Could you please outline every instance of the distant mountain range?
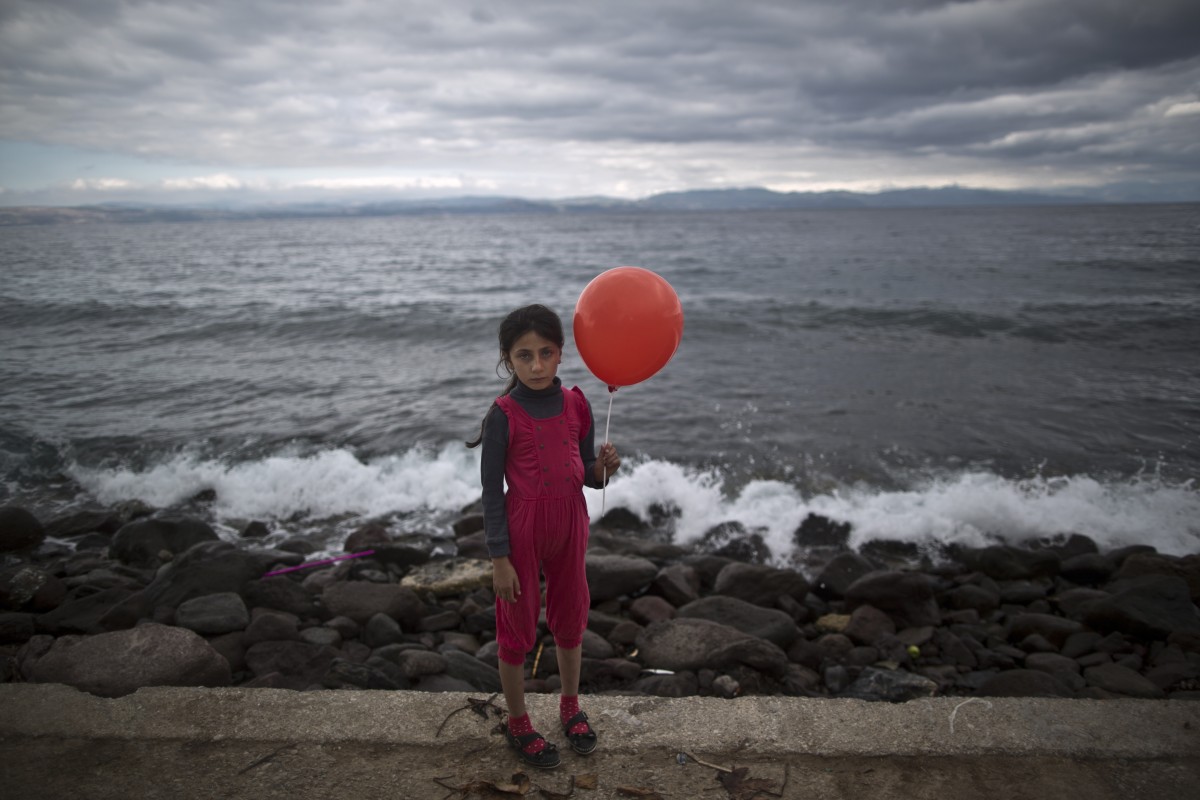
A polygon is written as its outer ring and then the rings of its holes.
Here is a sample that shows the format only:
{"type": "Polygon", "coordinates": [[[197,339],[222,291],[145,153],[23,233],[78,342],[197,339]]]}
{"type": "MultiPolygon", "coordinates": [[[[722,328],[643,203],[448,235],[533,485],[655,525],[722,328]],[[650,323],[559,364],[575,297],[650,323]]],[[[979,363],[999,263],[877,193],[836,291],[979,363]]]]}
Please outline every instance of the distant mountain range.
{"type": "Polygon", "coordinates": [[[1092,198],[954,187],[891,190],[877,193],[862,193],[843,191],[781,193],[762,188],[717,189],[661,193],[634,201],[605,197],[588,197],[559,200],[531,200],[509,197],[473,196],[434,199],[312,203],[237,208],[221,207],[184,207],[153,205],[109,204],[75,207],[0,207],[0,225],[114,222],[185,221],[198,220],[315,217],[358,217],[433,214],[675,212],[819,209],[1016,206],[1084,204],[1103,202],[1092,198]]]}

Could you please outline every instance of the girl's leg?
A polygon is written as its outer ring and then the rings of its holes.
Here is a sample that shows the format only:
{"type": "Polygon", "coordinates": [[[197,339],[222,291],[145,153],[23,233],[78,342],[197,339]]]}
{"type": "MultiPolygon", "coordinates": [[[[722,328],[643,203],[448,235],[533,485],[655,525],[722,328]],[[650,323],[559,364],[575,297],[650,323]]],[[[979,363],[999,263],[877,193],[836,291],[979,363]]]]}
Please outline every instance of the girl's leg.
{"type": "Polygon", "coordinates": [[[500,659],[499,664],[499,672],[506,703],[510,717],[522,717],[526,715],[527,711],[525,704],[524,677],[524,665],[514,665],[500,659]]]}
{"type": "Polygon", "coordinates": [[[569,648],[556,647],[557,660],[561,682],[561,691],[564,696],[577,696],[579,691],[581,664],[581,645],[569,648]]]}

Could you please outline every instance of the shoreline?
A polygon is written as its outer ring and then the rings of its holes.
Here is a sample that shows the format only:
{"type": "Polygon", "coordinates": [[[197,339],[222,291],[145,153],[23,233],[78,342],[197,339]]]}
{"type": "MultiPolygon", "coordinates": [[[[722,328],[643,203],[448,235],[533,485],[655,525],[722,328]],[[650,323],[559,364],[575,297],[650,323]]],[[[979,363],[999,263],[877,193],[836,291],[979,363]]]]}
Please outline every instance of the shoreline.
{"type": "MultiPolygon", "coordinates": [[[[587,563],[593,603],[584,643],[583,693],[675,697],[795,696],[900,702],[925,697],[1031,697],[1200,699],[1200,555],[1168,556],[1142,545],[1101,553],[1092,540],[1078,534],[1034,547],[943,548],[935,564],[904,543],[877,543],[859,553],[846,547],[850,528],[810,514],[794,535],[808,557],[805,571],[769,566],[763,541],[731,526],[718,526],[692,547],[672,545],[663,519],[649,524],[618,507],[593,524],[587,563]]],[[[0,682],[63,683],[110,698],[158,685],[295,689],[412,689],[428,691],[498,691],[490,574],[477,509],[465,508],[453,525],[458,555],[443,558],[396,540],[386,528],[368,523],[345,540],[345,554],[373,554],[306,566],[304,553],[254,547],[265,526],[248,525],[238,546],[221,540],[204,521],[130,506],[42,522],[20,508],[0,508],[0,548],[6,552],[0,574],[0,682]],[[48,532],[78,545],[75,553],[38,550],[48,532]],[[131,648],[147,655],[135,665],[126,657],[131,648]]],[[[527,690],[535,694],[558,690],[552,637],[541,627],[541,644],[527,659],[527,690]]]]}

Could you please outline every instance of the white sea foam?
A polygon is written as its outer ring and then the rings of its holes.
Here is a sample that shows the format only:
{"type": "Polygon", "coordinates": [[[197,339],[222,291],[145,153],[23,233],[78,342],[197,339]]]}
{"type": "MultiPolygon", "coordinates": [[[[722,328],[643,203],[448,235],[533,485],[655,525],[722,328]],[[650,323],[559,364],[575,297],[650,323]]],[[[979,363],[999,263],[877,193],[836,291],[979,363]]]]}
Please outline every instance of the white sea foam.
{"type": "Polygon", "coordinates": [[[188,454],[178,455],[146,470],[73,468],[72,476],[104,504],[135,498],[161,508],[181,503],[204,489],[216,490],[212,512],[220,518],[285,519],[299,514],[318,518],[350,514],[370,516],[426,510],[457,510],[479,498],[478,455],[458,445],[433,451],[417,448],[405,453],[364,462],[346,449],[331,449],[311,455],[279,455],[233,465],[188,454]]]}
{"type": "MultiPolygon", "coordinates": [[[[623,507],[648,520],[655,505],[677,511],[674,528],[676,542],[692,543],[721,522],[736,522],[759,534],[781,560],[794,550],[793,532],[810,512],[853,525],[849,543],[856,548],[876,538],[926,545],[940,542],[979,546],[997,541],[1015,543],[1055,534],[1083,533],[1105,548],[1144,543],[1174,555],[1200,552],[1200,492],[1190,484],[1170,485],[1154,476],[1112,483],[1086,476],[1014,480],[978,470],[924,477],[900,492],[859,485],[806,497],[794,484],[760,479],[731,492],[719,470],[700,470],[661,460],[629,460],[604,493],[585,491],[592,519],[600,517],[602,507],[623,507]]],[[[333,449],[310,455],[283,454],[234,465],[186,454],[175,456],[145,470],[73,468],[72,475],[102,504],[136,498],[158,507],[178,505],[208,487],[217,493],[211,509],[217,519],[286,519],[299,515],[320,518],[350,515],[368,517],[419,512],[452,515],[480,497],[478,452],[450,444],[440,449],[416,448],[400,455],[363,461],[346,449],[333,449]]]]}

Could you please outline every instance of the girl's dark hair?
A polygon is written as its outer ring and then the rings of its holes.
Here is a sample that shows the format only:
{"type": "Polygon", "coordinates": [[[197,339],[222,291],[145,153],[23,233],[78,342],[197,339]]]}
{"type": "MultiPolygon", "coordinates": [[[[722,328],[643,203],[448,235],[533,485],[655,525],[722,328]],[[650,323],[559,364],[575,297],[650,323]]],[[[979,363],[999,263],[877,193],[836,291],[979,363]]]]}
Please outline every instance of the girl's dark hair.
{"type": "MultiPolygon", "coordinates": [[[[500,324],[498,332],[500,356],[496,369],[498,376],[502,366],[508,374],[509,380],[502,394],[506,395],[514,389],[517,383],[517,378],[511,366],[509,354],[516,341],[529,332],[534,332],[543,338],[555,343],[561,351],[564,341],[562,322],[556,313],[544,305],[535,304],[516,309],[509,313],[500,324]]],[[[470,449],[482,443],[483,429],[481,422],[480,432],[473,440],[465,443],[470,449]]],[[[489,406],[488,415],[492,411],[489,406]]]]}

